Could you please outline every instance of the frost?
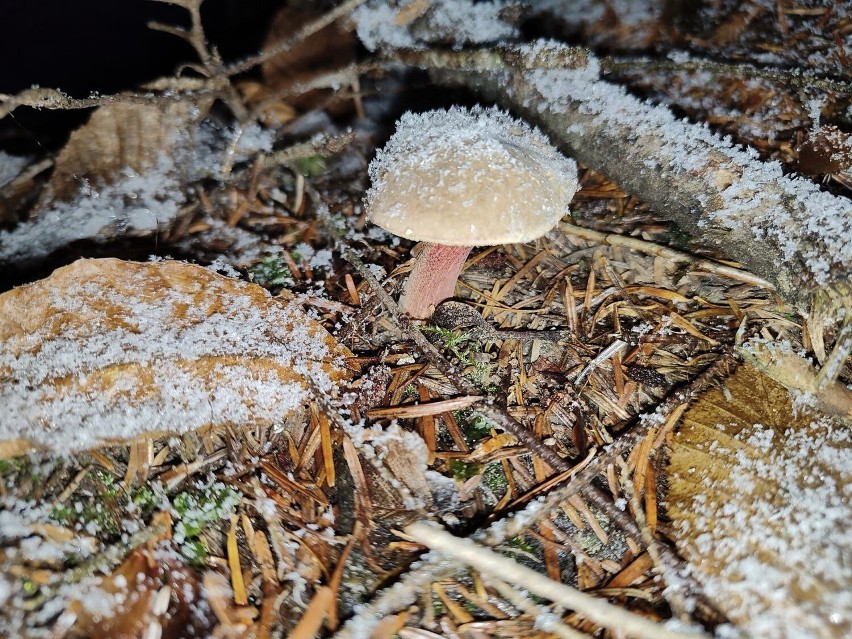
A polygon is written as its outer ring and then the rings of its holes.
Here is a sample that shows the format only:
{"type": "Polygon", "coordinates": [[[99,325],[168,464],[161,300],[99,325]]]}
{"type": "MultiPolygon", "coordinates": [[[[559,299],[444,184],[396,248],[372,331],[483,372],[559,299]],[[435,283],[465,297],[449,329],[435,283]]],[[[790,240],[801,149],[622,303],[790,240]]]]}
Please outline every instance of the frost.
{"type": "Polygon", "coordinates": [[[39,214],[35,220],[23,223],[10,231],[0,231],[0,264],[39,259],[75,241],[120,234],[150,233],[166,229],[178,213],[184,198],[175,163],[169,154],[163,153],[155,166],[142,175],[128,169],[115,183],[103,187],[83,189],[77,197],[67,202],[57,202],[39,214]]]}
{"type": "Polygon", "coordinates": [[[678,523],[693,549],[687,553],[694,557],[707,557],[707,566],[698,563],[693,569],[710,598],[728,602],[726,612],[734,619],[748,619],[743,629],[754,637],[795,637],[801,639],[842,635],[852,623],[852,567],[847,558],[852,542],[852,436],[847,429],[824,418],[815,418],[803,427],[790,427],[784,432],[758,424],[745,428],[733,438],[734,451],[718,447],[713,457],[736,460],[722,475],[710,474],[706,494],[743,494],[731,502],[693,500],[686,508],[705,515],[690,522],[687,518],[678,523]],[[829,615],[835,616],[834,631],[824,624],[829,615]],[[714,558],[724,558],[724,563],[714,563],[714,558]]]}
{"type": "Polygon", "coordinates": [[[469,44],[477,44],[500,41],[518,37],[516,28],[500,19],[499,12],[509,4],[499,1],[473,3],[469,0],[434,0],[422,17],[415,13],[409,22],[400,18],[408,8],[416,10],[417,0],[407,2],[396,8],[391,6],[384,0],[374,0],[358,8],[353,14],[358,36],[368,50],[373,51],[383,47],[398,48],[413,48],[438,41],[449,41],[456,49],[469,44]]]}
{"type": "Polygon", "coordinates": [[[14,156],[0,150],[0,187],[5,185],[17,177],[21,173],[28,162],[28,158],[21,156],[14,156]]]}
{"type": "Polygon", "coordinates": [[[322,249],[316,250],[306,243],[299,243],[294,248],[293,252],[305,260],[311,269],[321,271],[330,269],[333,264],[333,252],[327,249],[322,249]]]}
{"type": "MultiPolygon", "coordinates": [[[[662,177],[682,175],[706,180],[708,191],[719,191],[720,197],[707,209],[708,217],[702,221],[706,227],[720,227],[738,235],[751,235],[757,242],[770,242],[786,260],[800,263],[808,280],[820,284],[828,282],[831,276],[852,271],[852,201],[822,191],[809,179],[784,176],[779,163],[755,161],[753,150],[735,147],[729,139],[718,136],[705,127],[677,119],[667,107],[651,105],[630,95],[621,87],[599,80],[597,59],[590,58],[588,66],[578,69],[539,69],[528,72],[527,79],[544,99],[536,103],[531,97],[517,96],[520,100],[545,112],[577,112],[583,116],[584,124],[574,124],[571,130],[576,133],[594,130],[604,135],[651,146],[660,163],[662,177]]],[[[541,42],[522,48],[523,53],[532,57],[560,51],[561,45],[550,42],[541,42]]]]}
{"type": "Polygon", "coordinates": [[[230,264],[225,256],[219,256],[206,267],[214,272],[222,273],[228,277],[237,278],[241,277],[241,273],[230,264]]]}
{"type": "Polygon", "coordinates": [[[237,142],[236,151],[244,155],[251,155],[258,152],[271,153],[275,139],[275,130],[270,128],[264,128],[256,124],[249,124],[242,132],[237,142]]]}
{"type": "Polygon", "coordinates": [[[372,185],[366,196],[368,219],[387,230],[406,238],[457,246],[531,241],[549,231],[568,211],[568,205],[577,188],[575,163],[557,152],[542,133],[498,108],[470,108],[453,107],[418,114],[408,112],[399,119],[395,133],[371,163],[369,169],[372,185]]]}

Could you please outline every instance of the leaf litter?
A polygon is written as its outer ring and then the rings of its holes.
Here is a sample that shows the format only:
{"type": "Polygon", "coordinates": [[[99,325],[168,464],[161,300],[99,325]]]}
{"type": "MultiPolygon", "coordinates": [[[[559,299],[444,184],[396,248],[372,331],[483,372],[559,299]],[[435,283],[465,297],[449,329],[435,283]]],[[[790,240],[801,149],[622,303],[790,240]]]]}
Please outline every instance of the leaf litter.
{"type": "MultiPolygon", "coordinates": [[[[247,240],[260,228],[280,233],[280,249],[268,258],[267,273],[287,273],[313,316],[356,353],[347,360],[357,377],[339,405],[312,380],[298,401],[309,408],[284,428],[272,418],[245,429],[229,422],[203,436],[178,424],[181,436],[148,437],[63,458],[24,456],[3,463],[5,512],[16,514],[4,524],[1,593],[12,605],[3,620],[12,633],[24,628],[73,636],[102,633],[126,622],[165,632],[184,604],[147,577],[182,570],[199,634],[213,626],[228,636],[274,636],[289,631],[304,614],[305,626],[336,628],[341,618],[326,603],[334,600],[351,620],[339,636],[363,636],[377,625],[405,635],[422,630],[534,637],[544,617],[555,631],[597,632],[588,620],[510,595],[482,577],[431,555],[409,568],[395,587],[372,597],[369,591],[398,577],[419,548],[393,534],[415,519],[435,517],[460,531],[482,522],[479,540],[581,590],[600,589],[621,606],[654,621],[676,616],[716,625],[725,618],[698,596],[683,610],[654,574],[640,535],[587,494],[564,498],[552,469],[471,408],[450,412],[414,412],[459,394],[377,301],[378,291],[339,258],[338,250],[311,216],[329,205],[330,221],[389,287],[404,279],[407,244],[368,229],[360,218],[363,184],[337,184],[325,174],[301,179],[293,168],[250,161],[218,185],[196,185],[199,206],[169,231],[173,242],[193,240],[205,254],[223,246],[226,228],[247,240]],[[74,594],[88,590],[91,607],[124,576],[145,582],[136,599],[145,608],[119,607],[112,623],[74,608],[74,594]],[[89,562],[76,573],[59,539],[89,531],[89,562]],[[218,516],[188,530],[187,502],[218,516]],[[232,510],[219,512],[212,500],[219,484],[235,494],[232,510]],[[15,549],[44,547],[43,555],[26,558],[15,549]],[[312,253],[332,250],[314,265],[312,253]],[[341,550],[356,541],[347,560],[341,550]],[[242,197],[251,213],[238,209],[242,197]],[[47,499],[56,507],[37,509],[47,499]]],[[[737,329],[808,345],[808,332],[785,315],[758,279],[729,279],[725,268],[707,269],[697,261],[672,261],[659,243],[683,241],[647,207],[587,168],[575,208],[585,223],[632,242],[602,244],[597,237],[554,233],[536,243],[475,250],[456,293],[494,329],[471,334],[464,326],[436,326],[430,337],[450,363],[510,418],[519,420],[559,453],[568,468],[558,474],[576,491],[572,476],[597,478],[629,521],[644,507],[647,527],[674,538],[665,509],[657,509],[661,436],[674,426],[679,388],[727,366],[737,329]],[[627,458],[638,500],[617,480],[615,459],[645,428],[655,436],[627,458]],[[564,340],[535,339],[558,328],[564,340]]],[[[163,330],[175,358],[186,345],[164,310],[143,331],[155,352],[163,330]]],[[[252,319],[233,334],[226,357],[238,357],[258,339],[252,319]]],[[[108,369],[115,364],[102,342],[92,360],[108,369]]],[[[351,144],[370,155],[374,142],[357,136],[351,144]]],[[[230,310],[240,325],[252,304],[230,310]]],[[[210,336],[191,335],[219,355],[210,336]]],[[[216,290],[230,298],[232,290],[217,280],[216,290]]],[[[694,580],[688,575],[676,584],[687,591],[694,580]]],[[[215,313],[200,322],[221,326],[215,313]]],[[[173,192],[184,198],[184,181],[173,192]]],[[[723,589],[709,588],[723,602],[723,589]]],[[[190,278],[207,281],[198,269],[190,278]]]]}

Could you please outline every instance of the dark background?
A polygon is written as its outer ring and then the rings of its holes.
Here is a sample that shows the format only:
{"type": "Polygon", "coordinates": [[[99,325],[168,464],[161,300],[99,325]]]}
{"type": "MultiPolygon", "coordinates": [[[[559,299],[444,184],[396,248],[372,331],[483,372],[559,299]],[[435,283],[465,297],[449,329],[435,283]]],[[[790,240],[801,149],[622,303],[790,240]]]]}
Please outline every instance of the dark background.
{"type": "MultiPolygon", "coordinates": [[[[188,26],[188,14],[180,7],[147,0],[0,0],[0,93],[13,94],[32,85],[60,89],[74,97],[85,97],[94,91],[109,93],[137,87],[142,83],[173,72],[181,63],[197,61],[192,48],[177,37],[146,28],[150,20],[188,26]]],[[[202,7],[202,15],[209,42],[217,47],[225,60],[234,60],[259,51],[272,16],[286,0],[207,0],[202,7]]],[[[39,111],[21,108],[0,122],[0,148],[17,153],[61,147],[70,130],[86,119],[88,111],[39,111]]]]}

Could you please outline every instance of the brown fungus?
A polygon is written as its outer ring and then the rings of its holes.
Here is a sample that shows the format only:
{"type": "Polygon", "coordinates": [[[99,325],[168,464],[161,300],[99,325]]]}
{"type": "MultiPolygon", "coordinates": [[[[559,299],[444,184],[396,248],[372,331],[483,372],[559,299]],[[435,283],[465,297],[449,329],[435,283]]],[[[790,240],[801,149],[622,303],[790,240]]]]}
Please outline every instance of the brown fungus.
{"type": "Polygon", "coordinates": [[[427,319],[438,303],[453,296],[459,274],[472,247],[533,241],[552,229],[568,211],[568,206],[578,186],[576,164],[559,153],[540,132],[496,108],[452,108],[419,114],[407,113],[398,121],[397,130],[370,165],[372,186],[365,197],[369,221],[403,238],[425,242],[400,297],[400,308],[415,319],[427,319]]]}

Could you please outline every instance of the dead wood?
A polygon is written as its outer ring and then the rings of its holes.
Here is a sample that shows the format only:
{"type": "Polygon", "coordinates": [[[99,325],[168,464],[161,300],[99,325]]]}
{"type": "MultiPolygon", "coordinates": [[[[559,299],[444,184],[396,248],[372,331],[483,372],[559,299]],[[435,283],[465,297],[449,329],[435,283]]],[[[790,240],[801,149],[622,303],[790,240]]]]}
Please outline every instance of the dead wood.
{"type": "Polygon", "coordinates": [[[812,183],[783,177],[778,169],[728,144],[699,125],[678,121],[667,110],[640,102],[613,84],[598,80],[597,61],[582,50],[541,43],[517,50],[470,52],[406,51],[393,55],[403,62],[431,70],[438,83],[464,86],[521,114],[547,131],[571,156],[613,180],[686,230],[775,284],[780,294],[800,310],[809,309],[815,290],[847,281],[852,273],[852,262],[837,244],[838,235],[847,234],[852,203],[820,192],[812,183]],[[836,212],[820,224],[826,203],[836,212]]]}

